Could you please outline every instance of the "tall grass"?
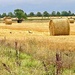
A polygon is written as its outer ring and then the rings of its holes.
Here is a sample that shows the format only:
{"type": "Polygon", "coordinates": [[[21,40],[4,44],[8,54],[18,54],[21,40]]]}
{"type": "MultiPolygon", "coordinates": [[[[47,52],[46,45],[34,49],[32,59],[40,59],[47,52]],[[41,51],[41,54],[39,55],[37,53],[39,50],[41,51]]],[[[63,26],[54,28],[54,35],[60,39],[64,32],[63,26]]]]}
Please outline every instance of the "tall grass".
{"type": "Polygon", "coordinates": [[[42,62],[36,59],[33,59],[33,57],[24,53],[21,53],[20,51],[19,59],[16,59],[16,52],[13,48],[9,47],[7,47],[0,45],[0,52],[1,50],[0,55],[0,75],[44,75],[45,73],[45,72],[42,62]]]}
{"type": "MultiPolygon", "coordinates": [[[[40,37],[41,38],[37,37],[37,39],[34,37],[35,38],[31,37],[32,38],[28,37],[30,38],[26,38],[23,40],[10,40],[10,41],[5,38],[1,40],[0,41],[1,41],[0,44],[4,45],[8,47],[10,46],[11,48],[15,49],[15,43],[16,41],[17,43],[17,49],[19,52],[20,53],[22,52],[27,54],[28,55],[30,55],[26,57],[26,55],[25,55],[20,54],[20,58],[18,59],[21,59],[21,65],[20,62],[18,62],[21,66],[22,63],[22,66],[26,69],[25,67],[33,68],[34,69],[35,66],[36,67],[40,67],[42,66],[41,70],[42,68],[42,71],[40,71],[40,74],[38,73],[35,75],[39,75],[37,74],[41,75],[42,74],[44,73],[49,75],[54,74],[55,74],[56,70],[56,53],[57,53],[61,52],[61,56],[62,60],[61,58],[62,64],[62,74],[65,75],[67,71],[68,72],[69,70],[69,73],[74,74],[75,68],[74,69],[75,65],[75,51],[71,50],[71,48],[68,48],[66,44],[64,48],[59,44],[61,44],[60,42],[57,46],[56,43],[52,42],[53,41],[48,41],[51,39],[47,39],[40,37]],[[38,65],[38,64],[40,61],[42,65],[41,66],[38,65]],[[39,60],[38,62],[34,60],[35,59],[39,60]],[[27,60],[22,60],[25,59],[27,60]],[[29,58],[31,59],[28,59],[29,58]]],[[[8,55],[13,58],[15,55],[14,56],[10,53],[12,53],[11,50],[12,49],[8,50],[6,54],[5,55],[9,54],[8,55]]],[[[29,73],[32,73],[32,74],[33,75],[36,73],[33,74],[34,70],[33,70],[32,69],[30,70],[28,69],[27,68],[28,75],[30,75],[29,73]],[[33,71],[31,72],[31,71],[31,70],[33,71]]],[[[37,68],[38,69],[37,71],[36,69],[35,67],[35,70],[35,72],[39,71],[39,70],[39,68],[37,68]]],[[[25,74],[24,72],[23,70],[23,74],[25,74]]],[[[14,58],[13,61],[15,61],[14,58]]],[[[16,52],[15,50],[13,51],[16,52]]],[[[4,60],[6,61],[8,60],[4,60]]],[[[4,62],[6,63],[8,62],[4,62]]],[[[21,68],[20,66],[19,68],[21,68]]]]}

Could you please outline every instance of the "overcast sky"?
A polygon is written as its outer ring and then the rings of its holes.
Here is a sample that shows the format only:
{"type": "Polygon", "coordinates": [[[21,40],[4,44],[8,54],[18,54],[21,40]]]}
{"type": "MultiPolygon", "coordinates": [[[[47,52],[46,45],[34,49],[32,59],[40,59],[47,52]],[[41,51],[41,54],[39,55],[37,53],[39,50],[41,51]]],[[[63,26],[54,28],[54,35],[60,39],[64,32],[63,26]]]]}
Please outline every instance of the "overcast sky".
{"type": "Polygon", "coordinates": [[[39,11],[39,12],[48,11],[50,13],[53,11],[61,11],[59,12],[64,11],[69,11],[69,10],[75,13],[75,0],[0,0],[0,13],[6,12],[6,13],[10,12],[14,12],[15,9],[21,9],[25,11],[27,13],[34,12],[35,13],[39,11]]]}

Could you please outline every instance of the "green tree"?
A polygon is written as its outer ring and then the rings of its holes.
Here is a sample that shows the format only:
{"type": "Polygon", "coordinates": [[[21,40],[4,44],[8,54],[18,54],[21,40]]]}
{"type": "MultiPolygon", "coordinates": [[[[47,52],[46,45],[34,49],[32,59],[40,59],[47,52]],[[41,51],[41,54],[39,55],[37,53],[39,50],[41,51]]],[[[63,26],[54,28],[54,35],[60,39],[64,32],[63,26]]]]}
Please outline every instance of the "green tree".
{"type": "Polygon", "coordinates": [[[70,12],[72,11],[68,11],[69,16],[74,16],[75,14],[73,13],[70,12]]]}
{"type": "Polygon", "coordinates": [[[51,15],[54,16],[56,16],[56,12],[54,11],[52,11],[51,15]]]}
{"type": "Polygon", "coordinates": [[[5,14],[4,12],[2,15],[2,18],[7,16],[6,12],[5,14]]]}
{"type": "Polygon", "coordinates": [[[34,17],[35,16],[34,12],[30,12],[29,15],[30,17],[34,17]]]}
{"type": "Polygon", "coordinates": [[[70,14],[66,11],[62,11],[61,14],[63,16],[68,16],[70,14]]]}
{"type": "Polygon", "coordinates": [[[60,16],[61,15],[59,11],[58,10],[56,16],[60,16]]]}
{"type": "Polygon", "coordinates": [[[28,16],[27,13],[25,13],[26,17],[28,16]]]}
{"type": "Polygon", "coordinates": [[[13,17],[14,17],[14,15],[11,11],[10,13],[9,11],[8,16],[13,17]]]}
{"type": "Polygon", "coordinates": [[[49,13],[46,11],[44,11],[43,14],[44,17],[49,17],[49,13]]]}
{"type": "Polygon", "coordinates": [[[42,16],[41,12],[37,12],[36,16],[41,17],[42,16]]]}
{"type": "Polygon", "coordinates": [[[2,15],[0,13],[0,18],[2,18],[2,15]]]}
{"type": "Polygon", "coordinates": [[[21,19],[27,19],[27,18],[23,10],[19,9],[15,9],[17,10],[14,10],[14,13],[16,17],[20,20],[21,19]]]}
{"type": "Polygon", "coordinates": [[[71,11],[68,11],[69,16],[73,15],[71,13],[71,11]]]}

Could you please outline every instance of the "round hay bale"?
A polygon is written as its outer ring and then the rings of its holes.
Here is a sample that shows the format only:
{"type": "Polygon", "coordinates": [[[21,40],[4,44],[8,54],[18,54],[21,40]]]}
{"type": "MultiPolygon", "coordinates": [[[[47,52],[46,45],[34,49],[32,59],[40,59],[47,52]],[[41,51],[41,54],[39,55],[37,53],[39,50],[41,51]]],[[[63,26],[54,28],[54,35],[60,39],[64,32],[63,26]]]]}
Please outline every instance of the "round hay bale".
{"type": "Polygon", "coordinates": [[[4,23],[7,24],[12,24],[12,18],[10,17],[4,17],[4,23]]]}
{"type": "Polygon", "coordinates": [[[74,19],[69,19],[70,24],[71,23],[74,23],[74,19]]]}
{"type": "Polygon", "coordinates": [[[5,24],[12,24],[12,19],[6,19],[5,22],[5,24]]]}
{"type": "Polygon", "coordinates": [[[69,35],[70,29],[70,27],[68,19],[52,19],[54,20],[50,20],[49,25],[50,35],[69,35]]]}

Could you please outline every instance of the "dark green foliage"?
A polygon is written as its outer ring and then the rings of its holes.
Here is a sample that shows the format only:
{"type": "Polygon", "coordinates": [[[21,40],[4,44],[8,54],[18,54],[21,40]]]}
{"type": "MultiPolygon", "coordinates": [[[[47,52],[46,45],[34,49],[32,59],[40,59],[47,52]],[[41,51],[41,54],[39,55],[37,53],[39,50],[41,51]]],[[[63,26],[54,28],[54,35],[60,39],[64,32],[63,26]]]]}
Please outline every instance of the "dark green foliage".
{"type": "Polygon", "coordinates": [[[49,17],[49,13],[46,11],[44,11],[43,14],[44,17],[49,17]]]}
{"type": "Polygon", "coordinates": [[[0,18],[2,18],[8,16],[13,17],[17,17],[19,19],[27,19],[27,17],[37,17],[35,16],[39,17],[43,17],[56,16],[74,16],[75,14],[74,12],[73,14],[70,10],[68,11],[64,11],[58,12],[60,11],[55,12],[57,11],[51,11],[53,12],[49,13],[46,11],[45,11],[42,13],[37,11],[36,15],[34,12],[31,12],[28,14],[21,9],[15,9],[13,14],[13,12],[8,12],[8,14],[4,13],[0,14],[0,18]]]}
{"type": "Polygon", "coordinates": [[[35,16],[34,12],[30,12],[29,15],[29,17],[34,17],[35,16]]]}
{"type": "Polygon", "coordinates": [[[41,17],[42,16],[41,12],[37,12],[36,16],[39,17],[41,17]]]}
{"type": "Polygon", "coordinates": [[[15,9],[17,10],[14,10],[14,13],[16,17],[20,20],[21,19],[26,19],[27,18],[23,10],[19,9],[15,9]]]}

